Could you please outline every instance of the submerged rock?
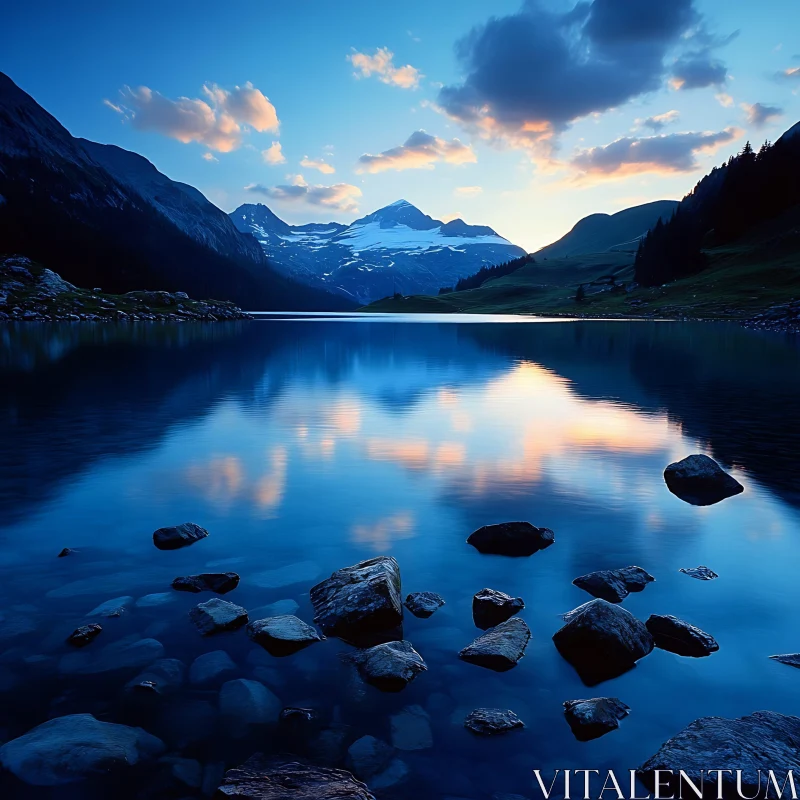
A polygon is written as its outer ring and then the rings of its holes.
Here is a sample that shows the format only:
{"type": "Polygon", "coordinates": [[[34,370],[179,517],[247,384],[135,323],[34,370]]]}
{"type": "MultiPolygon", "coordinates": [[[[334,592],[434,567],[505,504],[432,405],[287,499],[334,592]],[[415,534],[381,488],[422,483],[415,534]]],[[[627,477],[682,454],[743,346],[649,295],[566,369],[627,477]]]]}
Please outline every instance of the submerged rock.
{"type": "Polygon", "coordinates": [[[655,646],[682,656],[699,657],[705,657],[718,650],[719,646],[712,636],[687,622],[670,615],[651,615],[645,623],[654,640],[655,646]]]}
{"type": "Polygon", "coordinates": [[[221,632],[235,630],[247,624],[248,620],[248,612],[242,607],[218,598],[214,598],[204,603],[199,604],[189,612],[189,617],[201,634],[205,636],[216,634],[221,632]]]}
{"type": "MultiPolygon", "coordinates": [[[[717,797],[717,781],[723,798],[764,797],[775,788],[768,784],[768,771],[772,770],[781,785],[789,772],[800,773],[800,749],[796,746],[800,738],[800,718],[769,711],[760,711],[738,719],[708,717],[697,719],[662,745],[658,752],[637,769],[637,776],[650,791],[654,790],[658,770],[661,797],[678,796],[681,770],[697,787],[705,777],[708,796],[717,797]],[[720,772],[709,775],[711,769],[720,772]]],[[[692,791],[684,784],[683,797],[692,791]]]]}
{"type": "Polygon", "coordinates": [[[394,756],[394,748],[387,743],[370,735],[366,735],[351,744],[347,752],[347,765],[354,773],[358,777],[364,780],[368,780],[388,767],[394,756]]]}
{"type": "Polygon", "coordinates": [[[184,683],[186,670],[184,663],[177,659],[159,659],[151,664],[141,673],[126,684],[126,689],[133,691],[143,690],[155,694],[163,694],[181,687],[184,683]]]}
{"type": "Polygon", "coordinates": [[[391,734],[393,746],[397,749],[407,751],[421,750],[430,748],[434,745],[430,723],[430,718],[426,711],[420,705],[411,705],[399,713],[391,716],[391,734]]]}
{"type": "Polygon", "coordinates": [[[699,566],[695,568],[682,568],[678,571],[698,580],[713,580],[719,577],[717,573],[716,573],[706,566],[699,566]]]}
{"type": "Polygon", "coordinates": [[[530,631],[526,623],[521,618],[513,618],[496,626],[477,638],[469,645],[460,651],[459,656],[462,660],[497,671],[506,671],[514,667],[523,656],[531,635],[530,631]]]}
{"type": "Polygon", "coordinates": [[[59,552],[57,557],[60,558],[66,557],[72,555],[78,554],[78,551],[70,548],[65,547],[59,552]]]}
{"type": "Polygon", "coordinates": [[[625,718],[630,712],[630,708],[617,698],[603,697],[599,698],[564,701],[565,717],[575,737],[580,741],[588,741],[598,738],[619,727],[619,721],[625,718]]]}
{"type": "Polygon", "coordinates": [[[638,660],[652,651],[654,645],[652,636],[645,625],[625,609],[601,599],[596,599],[577,608],[565,615],[565,625],[553,635],[553,640],[560,653],[576,670],[585,684],[592,685],[622,674],[632,668],[638,660]]]}
{"type": "Polygon", "coordinates": [[[194,523],[184,523],[176,526],[161,528],[157,530],[153,533],[153,541],[155,546],[161,550],[173,550],[182,548],[190,545],[208,536],[208,531],[194,523]]]}
{"type": "Polygon", "coordinates": [[[509,619],[525,607],[522,598],[514,598],[502,592],[489,588],[485,588],[474,595],[472,607],[474,624],[479,628],[486,629],[495,626],[509,619]]]}
{"type": "Polygon", "coordinates": [[[798,668],[800,668],[800,652],[795,654],[785,654],[773,655],[769,657],[771,659],[783,664],[798,668]]]}
{"type": "Polygon", "coordinates": [[[641,592],[647,584],[654,581],[654,577],[638,566],[629,566],[619,569],[596,571],[579,577],[573,580],[573,584],[596,597],[615,603],[619,603],[632,592],[641,592]]]}
{"type": "Polygon", "coordinates": [[[141,669],[162,657],[164,653],[163,645],[155,639],[135,639],[125,638],[107,645],[99,650],[94,648],[68,654],[62,657],[59,663],[59,671],[65,675],[91,675],[141,669]]]}
{"type": "Polygon", "coordinates": [[[376,800],[366,786],[345,770],[314,766],[299,760],[288,761],[284,758],[268,758],[261,754],[252,755],[242,766],[227,771],[222,785],[214,796],[214,800],[226,800],[231,797],[243,800],[376,800]]]}
{"type": "Polygon", "coordinates": [[[108,618],[119,617],[126,613],[133,603],[134,598],[130,596],[122,596],[104,602],[85,615],[87,617],[95,617],[99,616],[108,618]]]}
{"type": "Polygon", "coordinates": [[[248,615],[254,619],[262,619],[268,617],[287,615],[295,615],[300,608],[299,604],[294,599],[283,599],[267,605],[261,606],[250,611],[248,615]]]}
{"type": "Polygon", "coordinates": [[[248,577],[248,583],[258,587],[274,589],[312,581],[318,578],[321,571],[319,565],[310,561],[303,561],[253,574],[248,577]]]}
{"type": "Polygon", "coordinates": [[[744,487],[734,478],[723,470],[714,460],[704,454],[694,454],[680,461],[668,465],[664,472],[664,479],[670,491],[685,502],[700,506],[712,505],[744,491],[744,487]]]}
{"type": "Polygon", "coordinates": [[[264,685],[258,681],[242,679],[227,681],[221,688],[219,698],[219,705],[221,720],[228,733],[237,738],[247,735],[251,726],[277,722],[282,706],[280,699],[264,685]]]}
{"type": "Polygon", "coordinates": [[[166,750],[163,742],[140,728],[98,721],[90,714],[74,714],[50,720],[0,747],[0,763],[18,778],[28,784],[38,786],[58,786],[82,781],[95,776],[104,776],[114,772],[128,770],[140,763],[152,761],[166,750]]]}
{"type": "Polygon", "coordinates": [[[553,531],[547,528],[538,528],[527,522],[508,522],[484,526],[474,532],[467,538],[467,543],[472,545],[480,552],[486,554],[498,554],[510,556],[528,556],[553,544],[555,540],[553,531]]]}
{"type": "Polygon", "coordinates": [[[402,614],[400,569],[394,558],[383,556],[335,571],[330,578],[311,588],[310,595],[315,612],[314,621],[329,636],[335,636],[357,644],[379,643],[401,638],[402,614]]]}
{"type": "Polygon", "coordinates": [[[233,677],[238,671],[237,666],[228,653],[222,650],[217,650],[198,656],[190,666],[189,675],[189,681],[192,686],[199,687],[213,687],[233,677]]]}
{"type": "Polygon", "coordinates": [[[395,641],[382,644],[342,656],[345,660],[355,664],[362,679],[382,691],[395,692],[402,690],[422,672],[427,671],[427,666],[421,656],[408,641],[395,641]]]}
{"type": "Polygon", "coordinates": [[[509,710],[484,708],[479,708],[471,712],[466,718],[464,724],[470,730],[479,735],[491,736],[506,733],[512,730],[524,728],[524,723],[515,713],[509,710]]]}
{"type": "Polygon", "coordinates": [[[408,595],[404,603],[405,607],[415,616],[419,618],[428,618],[446,603],[441,596],[432,592],[416,592],[408,595]]]}
{"type": "Polygon", "coordinates": [[[247,629],[248,636],[273,656],[288,656],[324,639],[313,627],[293,615],[283,615],[254,621],[248,624],[247,629]]]}
{"type": "Polygon", "coordinates": [[[80,648],[84,647],[92,642],[102,631],[101,625],[95,623],[77,628],[67,639],[67,643],[75,647],[80,648]]]}
{"type": "Polygon", "coordinates": [[[176,601],[176,597],[172,594],[167,592],[162,593],[154,593],[143,596],[138,599],[135,604],[136,608],[154,608],[169,604],[176,601]]]}
{"type": "Polygon", "coordinates": [[[225,573],[206,573],[175,578],[172,582],[172,588],[178,591],[197,593],[209,591],[219,594],[226,594],[238,586],[240,579],[239,574],[232,572],[225,573]]]}

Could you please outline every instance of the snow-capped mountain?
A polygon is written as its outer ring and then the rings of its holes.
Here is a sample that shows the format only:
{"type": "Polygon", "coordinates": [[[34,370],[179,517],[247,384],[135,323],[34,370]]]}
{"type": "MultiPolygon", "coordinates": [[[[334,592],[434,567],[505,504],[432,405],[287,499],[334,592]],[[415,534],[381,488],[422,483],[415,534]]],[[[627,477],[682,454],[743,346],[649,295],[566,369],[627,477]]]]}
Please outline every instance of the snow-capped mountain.
{"type": "Polygon", "coordinates": [[[473,274],[483,266],[499,264],[525,254],[523,249],[512,244],[489,227],[468,225],[460,218],[447,223],[433,219],[405,200],[401,200],[347,225],[336,223],[293,226],[284,222],[263,204],[240,206],[230,215],[238,230],[254,234],[275,267],[289,276],[311,285],[337,292],[365,304],[396,292],[407,294],[435,294],[440,287],[452,285],[460,278],[473,274]]]}

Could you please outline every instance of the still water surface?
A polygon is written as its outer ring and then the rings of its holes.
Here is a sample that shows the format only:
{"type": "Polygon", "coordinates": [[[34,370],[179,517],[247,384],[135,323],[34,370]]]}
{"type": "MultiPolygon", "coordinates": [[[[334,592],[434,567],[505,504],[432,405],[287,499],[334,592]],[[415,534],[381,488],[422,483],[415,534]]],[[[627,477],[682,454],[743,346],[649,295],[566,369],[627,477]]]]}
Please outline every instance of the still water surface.
{"type": "MultiPolygon", "coordinates": [[[[440,592],[447,604],[427,621],[406,614],[405,633],[430,668],[402,693],[387,695],[355,682],[338,656],[349,647],[332,639],[285,659],[272,659],[240,632],[204,640],[190,625],[186,612],[204,597],[173,592],[164,606],[135,607],[121,618],[106,620],[96,650],[124,637],[151,637],[188,666],[201,653],[224,648],[237,664],[237,677],[261,679],[285,705],[315,707],[326,730],[314,746],[319,759],[337,764],[349,743],[366,733],[391,742],[391,716],[418,705],[429,714],[433,745],[398,753],[408,772],[405,780],[377,797],[487,800],[499,792],[537,798],[532,769],[633,769],[694,718],[708,715],[739,716],[762,708],[800,715],[800,672],[768,660],[770,654],[800,651],[798,564],[800,560],[800,420],[800,348],[793,338],[721,325],[591,322],[461,324],[449,321],[282,319],[214,326],[3,326],[0,336],[0,741],[11,739],[52,716],[87,711],[104,720],[143,723],[122,689],[135,672],[82,679],[59,672],[66,637],[102,601],[169,591],[173,577],[205,571],[237,571],[242,584],[225,598],[252,610],[286,598],[299,604],[298,617],[312,621],[308,588],[337,569],[383,553],[400,562],[404,591],[440,592]],[[678,615],[714,635],[720,652],[697,661],[656,650],[627,675],[588,689],[551,644],[563,613],[592,598],[570,583],[578,574],[635,564],[649,570],[657,580],[623,605],[643,620],[651,613],[678,615]],[[471,619],[471,597],[486,586],[522,597],[533,638],[520,665],[502,675],[460,661],[456,653],[479,633],[471,619]],[[664,466],[693,452],[706,452],[728,468],[747,490],[713,507],[692,507],[669,493],[662,480],[664,466]],[[482,556],[464,542],[482,524],[519,519],[555,530],[556,545],[527,559],[482,556]],[[562,716],[563,700],[615,695],[633,709],[619,730],[591,743],[576,742],[562,716]],[[468,711],[486,706],[512,708],[528,725],[524,731],[494,740],[477,739],[461,726],[468,711]],[[153,529],[190,520],[209,529],[211,537],[180,552],[160,552],[151,545],[153,529]],[[716,582],[695,581],[677,570],[704,564],[720,574],[716,582]],[[81,551],[74,557],[56,559],[63,546],[81,551]]],[[[218,720],[216,692],[183,688],[144,721],[171,752],[219,768],[239,763],[254,750],[280,749],[268,728],[237,739],[218,720]]],[[[101,798],[110,790],[85,784],[41,791],[0,775],[3,798],[101,798]]],[[[200,797],[192,788],[150,790],[125,785],[113,797],[200,797]]]]}

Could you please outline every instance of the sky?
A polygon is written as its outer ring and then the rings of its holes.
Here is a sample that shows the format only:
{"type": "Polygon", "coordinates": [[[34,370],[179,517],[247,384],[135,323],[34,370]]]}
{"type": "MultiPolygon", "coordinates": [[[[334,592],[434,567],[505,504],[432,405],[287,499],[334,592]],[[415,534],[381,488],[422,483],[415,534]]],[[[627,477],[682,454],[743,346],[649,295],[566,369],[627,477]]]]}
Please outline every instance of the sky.
{"type": "Polygon", "coordinates": [[[244,203],[263,202],[289,223],[351,221],[402,198],[435,218],[487,225],[530,252],[560,237],[581,217],[598,212],[610,213],[651,200],[683,197],[709,169],[740,150],[746,141],[773,140],[800,119],[800,2],[793,0],[581,0],[410,0],[388,3],[363,0],[237,0],[224,4],[202,0],[9,3],[3,12],[4,40],[0,68],[75,135],[142,153],[170,178],[193,185],[226,212],[244,203]]]}

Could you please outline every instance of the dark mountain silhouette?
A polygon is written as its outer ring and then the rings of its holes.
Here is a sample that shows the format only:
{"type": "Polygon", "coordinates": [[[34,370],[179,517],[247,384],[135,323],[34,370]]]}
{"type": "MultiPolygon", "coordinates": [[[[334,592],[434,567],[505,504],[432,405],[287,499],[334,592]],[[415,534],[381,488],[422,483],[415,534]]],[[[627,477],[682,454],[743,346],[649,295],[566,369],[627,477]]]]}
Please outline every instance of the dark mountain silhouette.
{"type": "Polygon", "coordinates": [[[347,307],[343,300],[299,285],[274,272],[256,240],[237,231],[226,214],[214,206],[195,188],[169,180],[143,157],[114,146],[103,145],[76,138],[5,75],[0,72],[0,253],[21,253],[45,265],[76,285],[118,293],[140,289],[182,290],[195,297],[231,300],[249,309],[327,309],[347,307]]]}

